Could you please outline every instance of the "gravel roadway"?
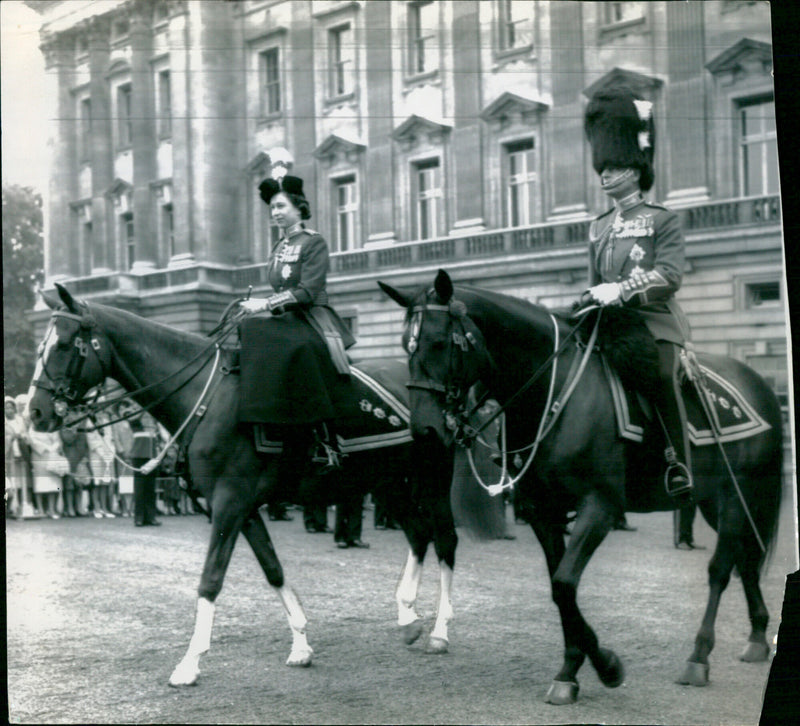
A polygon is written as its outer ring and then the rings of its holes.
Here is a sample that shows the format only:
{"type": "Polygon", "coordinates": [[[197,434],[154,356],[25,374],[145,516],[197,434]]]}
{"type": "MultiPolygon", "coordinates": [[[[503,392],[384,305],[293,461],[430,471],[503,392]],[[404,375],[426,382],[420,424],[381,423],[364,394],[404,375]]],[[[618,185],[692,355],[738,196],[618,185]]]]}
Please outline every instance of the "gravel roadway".
{"type": "MultiPolygon", "coordinates": [[[[309,641],[316,651],[312,668],[287,668],[291,634],[277,597],[265,583],[251,551],[240,538],[219,600],[211,650],[203,659],[197,687],[170,689],[167,678],[185,651],[193,625],[195,594],[210,528],[202,515],[163,517],[163,527],[135,529],[130,518],[9,521],[6,526],[9,713],[13,723],[46,723],[549,724],[564,723],[740,725],[757,723],[770,664],[743,664],[737,659],[749,632],[744,596],[738,579],[733,579],[720,608],[708,688],[683,687],[673,683],[691,649],[706,601],[706,566],[711,551],[676,552],[672,544],[672,514],[628,515],[637,532],[612,532],[591,561],[583,580],[578,601],[605,646],[613,648],[626,664],[626,680],[619,689],[605,689],[587,662],[580,673],[581,689],[578,704],[558,708],[544,703],[544,695],[561,662],[562,638],[556,610],[550,599],[542,551],[528,526],[509,524],[517,539],[477,543],[462,529],[457,557],[450,653],[436,656],[424,654],[424,638],[408,648],[401,641],[395,622],[394,590],[407,550],[402,532],[373,530],[371,511],[365,511],[364,539],[372,544],[371,550],[337,550],[330,535],[305,533],[299,511],[292,522],[268,523],[288,579],[295,587],[309,616],[309,641]]],[[[778,628],[786,574],[798,568],[791,496],[785,498],[779,545],[762,582],[771,618],[768,635],[772,643],[778,628]]],[[[431,555],[423,577],[418,610],[430,626],[435,609],[438,574],[431,555]]],[[[712,545],[714,534],[698,516],[694,534],[699,544],[712,545]]]]}

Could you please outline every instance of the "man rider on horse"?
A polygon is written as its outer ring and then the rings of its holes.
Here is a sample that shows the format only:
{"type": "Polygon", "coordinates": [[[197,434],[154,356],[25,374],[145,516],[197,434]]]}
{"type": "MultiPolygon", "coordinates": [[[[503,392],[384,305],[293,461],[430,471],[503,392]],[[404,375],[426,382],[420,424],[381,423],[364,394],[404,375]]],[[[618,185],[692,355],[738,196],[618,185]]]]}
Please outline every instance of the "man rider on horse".
{"type": "Polygon", "coordinates": [[[311,215],[301,178],[286,174],[288,164],[275,154],[272,176],[259,185],[260,196],[269,207],[272,218],[281,231],[281,236],[269,259],[268,279],[275,292],[267,298],[252,298],[239,303],[246,312],[258,314],[244,321],[240,329],[242,341],[242,396],[239,409],[240,421],[267,424],[283,442],[285,455],[289,446],[297,456],[301,450],[316,446],[312,456],[327,469],[338,467],[340,454],[332,424],[336,416],[336,390],[350,373],[345,350],[355,344],[355,340],[343,321],[329,305],[326,284],[329,267],[329,249],[324,237],[304,224],[311,215]]]}
{"type": "Polygon", "coordinates": [[[642,99],[626,87],[612,86],[598,91],[586,107],[584,126],[592,151],[592,162],[603,190],[613,201],[613,206],[593,221],[590,230],[589,257],[589,295],[599,306],[620,305],[638,312],[656,342],[659,360],[658,381],[653,401],[666,438],[665,456],[667,463],[665,484],[669,496],[684,497],[692,492],[690,455],[685,410],[678,381],[681,348],[685,346],[690,336],[689,325],[674,295],[681,285],[685,262],[685,243],[676,214],[662,205],[646,201],[644,195],[654,184],[654,129],[651,103],[642,99]]]}

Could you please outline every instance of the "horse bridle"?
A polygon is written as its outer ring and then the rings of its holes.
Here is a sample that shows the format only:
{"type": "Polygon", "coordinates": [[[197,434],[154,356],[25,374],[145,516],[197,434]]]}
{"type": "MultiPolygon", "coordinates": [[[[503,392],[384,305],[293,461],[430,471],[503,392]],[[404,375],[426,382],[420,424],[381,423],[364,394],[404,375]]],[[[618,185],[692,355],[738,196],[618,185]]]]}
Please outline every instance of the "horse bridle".
{"type": "Polygon", "coordinates": [[[104,380],[108,375],[109,365],[102,355],[102,347],[97,336],[92,333],[96,323],[90,313],[78,314],[61,310],[53,311],[51,321],[48,331],[37,352],[37,356],[47,380],[35,377],[32,382],[32,386],[49,392],[57,415],[63,417],[70,406],[74,406],[83,402],[77,391],[77,382],[88,360],[91,351],[95,357],[104,380]],[[63,376],[54,376],[48,371],[45,356],[46,343],[51,334],[59,335],[55,329],[55,319],[59,317],[77,321],[79,326],[71,347],[70,355],[63,376]]]}
{"type": "Polygon", "coordinates": [[[445,396],[445,406],[443,410],[447,427],[455,432],[468,416],[466,402],[468,392],[473,383],[465,380],[466,368],[464,362],[465,356],[471,349],[484,359],[478,364],[478,370],[494,370],[495,365],[490,353],[483,343],[481,334],[476,324],[468,316],[463,302],[455,299],[446,304],[422,303],[411,308],[407,348],[410,358],[416,353],[424,319],[426,312],[435,312],[447,314],[449,318],[448,334],[450,339],[448,369],[446,376],[447,383],[440,382],[427,375],[423,378],[413,378],[406,383],[407,388],[431,391],[445,396]]]}

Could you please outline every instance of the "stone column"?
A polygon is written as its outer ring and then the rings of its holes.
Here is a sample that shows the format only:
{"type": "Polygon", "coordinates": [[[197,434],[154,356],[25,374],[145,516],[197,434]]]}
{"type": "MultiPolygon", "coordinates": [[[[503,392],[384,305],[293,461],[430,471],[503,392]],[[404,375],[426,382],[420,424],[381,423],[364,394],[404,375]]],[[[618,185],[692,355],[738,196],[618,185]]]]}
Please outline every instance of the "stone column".
{"type": "Polygon", "coordinates": [[[550,3],[551,37],[556,39],[552,52],[552,66],[553,108],[547,121],[551,130],[552,146],[550,175],[552,182],[552,207],[545,213],[549,216],[567,216],[584,214],[587,208],[587,163],[588,146],[583,134],[583,119],[584,107],[581,94],[585,82],[584,69],[585,65],[583,32],[584,20],[582,3],[550,3]]]}
{"type": "Polygon", "coordinates": [[[49,183],[44,202],[44,261],[46,281],[80,275],[77,230],[72,223],[70,204],[77,192],[77,172],[75,148],[75,110],[70,89],[70,71],[73,64],[73,49],[72,36],[43,36],[41,48],[45,59],[45,97],[49,106],[47,111],[48,131],[47,145],[49,161],[49,183]]]}
{"type": "Polygon", "coordinates": [[[192,211],[193,187],[193,169],[191,152],[193,135],[191,113],[189,77],[191,69],[189,59],[188,7],[185,0],[174,0],[168,4],[170,16],[168,30],[171,101],[173,117],[171,130],[173,162],[172,192],[173,196],[174,243],[175,252],[169,263],[171,267],[194,263],[194,218],[192,211]]]}
{"type": "Polygon", "coordinates": [[[454,232],[481,230],[485,227],[483,211],[483,181],[480,109],[481,104],[480,43],[479,3],[475,0],[453,3],[453,18],[452,37],[457,40],[453,47],[454,68],[459,70],[453,76],[453,96],[456,122],[452,134],[452,146],[454,165],[455,217],[454,232]]]}
{"type": "Polygon", "coordinates": [[[371,2],[364,5],[366,43],[367,111],[368,149],[366,157],[366,242],[383,243],[396,241],[396,230],[393,194],[392,99],[392,52],[391,3],[371,2]]]}
{"type": "Polygon", "coordinates": [[[132,116],[131,120],[133,175],[133,218],[136,243],[136,257],[132,271],[142,271],[155,268],[158,262],[158,239],[150,183],[155,181],[157,145],[152,70],[149,63],[153,45],[150,17],[153,4],[137,0],[131,5],[130,24],[131,61],[131,96],[132,116]]]}
{"type": "Polygon", "coordinates": [[[112,128],[112,109],[108,81],[106,77],[110,56],[110,23],[106,17],[93,17],[86,26],[89,44],[91,123],[92,133],[90,155],[90,163],[92,178],[92,242],[97,266],[120,270],[117,249],[116,236],[107,193],[113,181],[114,174],[112,128]]]}

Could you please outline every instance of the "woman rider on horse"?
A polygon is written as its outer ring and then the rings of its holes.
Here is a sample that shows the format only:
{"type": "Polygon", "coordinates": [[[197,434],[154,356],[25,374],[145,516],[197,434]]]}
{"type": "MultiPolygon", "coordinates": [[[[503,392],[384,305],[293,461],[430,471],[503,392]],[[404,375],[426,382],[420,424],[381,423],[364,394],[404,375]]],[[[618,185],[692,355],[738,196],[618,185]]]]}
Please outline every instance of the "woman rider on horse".
{"type": "Polygon", "coordinates": [[[326,279],[329,268],[329,249],[323,237],[303,223],[311,216],[301,178],[285,174],[285,165],[274,164],[273,178],[264,179],[259,188],[261,198],[270,208],[271,217],[280,229],[281,236],[269,259],[268,279],[275,292],[267,298],[252,298],[239,303],[248,313],[263,313],[244,320],[240,329],[242,340],[242,395],[239,410],[239,421],[266,424],[276,437],[283,441],[285,455],[288,444],[300,457],[316,445],[311,456],[328,468],[339,467],[339,452],[331,422],[336,416],[336,391],[350,373],[345,350],[356,342],[343,321],[328,304],[326,279]]]}
{"type": "Polygon", "coordinates": [[[655,340],[659,359],[658,384],[653,394],[654,402],[666,439],[665,457],[667,462],[665,485],[670,496],[683,498],[691,493],[692,485],[690,455],[685,411],[678,382],[680,351],[690,338],[688,322],[674,296],[681,284],[685,261],[685,244],[676,214],[660,204],[647,202],[643,196],[653,185],[654,130],[651,104],[623,86],[602,89],[590,100],[585,113],[585,130],[591,146],[593,167],[599,176],[602,189],[613,201],[613,207],[594,220],[590,228],[589,296],[599,305],[621,305],[638,312],[655,340]]]}

